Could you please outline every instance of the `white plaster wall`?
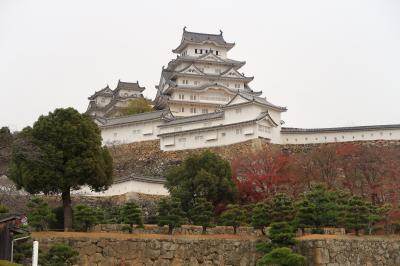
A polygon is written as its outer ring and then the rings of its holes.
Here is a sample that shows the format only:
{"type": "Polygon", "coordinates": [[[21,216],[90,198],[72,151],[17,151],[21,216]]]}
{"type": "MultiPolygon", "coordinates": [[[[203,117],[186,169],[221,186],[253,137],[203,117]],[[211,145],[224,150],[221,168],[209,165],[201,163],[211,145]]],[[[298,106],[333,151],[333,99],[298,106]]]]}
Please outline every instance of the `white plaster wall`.
{"type": "Polygon", "coordinates": [[[204,148],[209,147],[222,146],[241,142],[256,138],[258,138],[259,134],[255,123],[251,124],[238,126],[233,127],[221,128],[217,130],[207,131],[202,132],[182,133],[182,134],[170,137],[161,137],[160,140],[161,150],[167,151],[171,151],[189,149],[204,148]],[[207,140],[207,135],[213,135],[216,134],[217,138],[212,140],[207,140]],[[171,138],[175,139],[174,140],[175,145],[166,145],[171,138]],[[244,134],[248,130],[252,130],[253,133],[249,134],[244,134]]]}
{"type": "Polygon", "coordinates": [[[202,109],[207,109],[209,114],[215,111],[217,107],[213,106],[197,104],[177,103],[171,103],[170,102],[169,107],[174,116],[189,116],[198,115],[202,114],[202,109]],[[196,112],[195,114],[190,112],[190,108],[192,107],[196,107],[196,112]],[[183,113],[182,111],[182,106],[184,109],[183,113]]]}
{"type": "Polygon", "coordinates": [[[223,47],[218,47],[211,43],[207,44],[200,45],[202,44],[196,45],[188,45],[186,51],[187,51],[187,55],[194,56],[198,56],[202,55],[202,54],[197,54],[195,53],[195,49],[203,49],[203,54],[203,55],[205,54],[205,50],[209,50],[211,49],[214,51],[218,51],[219,55],[221,58],[225,58],[227,57],[227,53],[226,49],[222,48],[223,47]]]}
{"type": "Polygon", "coordinates": [[[110,103],[110,102],[112,98],[110,97],[105,97],[100,96],[96,97],[95,101],[97,106],[103,107],[110,103]]]}
{"type": "Polygon", "coordinates": [[[356,141],[381,140],[396,140],[400,139],[400,129],[385,129],[383,130],[373,130],[357,131],[353,131],[317,133],[303,133],[299,134],[287,133],[281,133],[281,144],[298,144],[321,143],[343,142],[356,141]]]}
{"type": "Polygon", "coordinates": [[[163,122],[160,120],[156,121],[144,123],[138,123],[118,126],[106,128],[101,128],[101,133],[103,141],[103,145],[108,145],[129,143],[134,142],[152,140],[158,139],[157,134],[159,134],[158,126],[163,122]],[[143,134],[150,131],[154,132],[151,134],[143,134]]]}
{"type": "Polygon", "coordinates": [[[157,195],[169,195],[168,190],[161,184],[135,180],[130,180],[124,182],[111,185],[109,189],[103,192],[97,192],[91,191],[89,187],[84,187],[79,190],[74,192],[74,194],[78,194],[88,196],[111,196],[124,194],[130,192],[134,192],[146,194],[157,195]]]}

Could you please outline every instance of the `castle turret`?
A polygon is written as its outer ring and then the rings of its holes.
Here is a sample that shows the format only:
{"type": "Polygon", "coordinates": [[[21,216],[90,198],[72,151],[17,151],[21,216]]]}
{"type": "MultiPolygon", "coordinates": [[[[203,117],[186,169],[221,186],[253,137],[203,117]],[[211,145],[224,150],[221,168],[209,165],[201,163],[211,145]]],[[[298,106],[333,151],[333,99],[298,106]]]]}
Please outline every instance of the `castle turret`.
{"type": "Polygon", "coordinates": [[[218,34],[209,34],[192,32],[186,31],[186,26],[183,31],[181,42],[172,52],[178,54],[176,59],[171,60],[166,68],[163,67],[159,84],[157,87],[157,95],[155,100],[155,104],[157,108],[161,109],[169,107],[175,116],[185,116],[201,114],[213,112],[221,106],[229,102],[238,92],[245,93],[256,96],[261,95],[261,92],[255,92],[249,87],[249,83],[253,80],[253,77],[248,77],[238,71],[241,67],[245,65],[245,61],[239,61],[228,58],[228,51],[234,47],[235,43],[230,43],[225,41],[222,31],[218,34]]]}

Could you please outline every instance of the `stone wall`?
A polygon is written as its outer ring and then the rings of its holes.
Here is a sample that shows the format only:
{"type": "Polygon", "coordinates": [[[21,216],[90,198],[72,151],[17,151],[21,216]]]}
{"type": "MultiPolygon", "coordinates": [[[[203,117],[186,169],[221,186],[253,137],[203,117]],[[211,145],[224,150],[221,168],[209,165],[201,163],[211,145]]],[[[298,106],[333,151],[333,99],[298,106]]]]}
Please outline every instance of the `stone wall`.
{"type": "MultiPolygon", "coordinates": [[[[143,228],[135,228],[134,231],[135,234],[168,234],[168,226],[161,227],[156,225],[145,224],[143,228]]],[[[179,228],[174,229],[174,235],[202,235],[202,227],[193,225],[183,225],[179,228]]],[[[122,228],[127,225],[121,224],[99,224],[93,228],[92,232],[122,232],[122,228]]],[[[242,236],[255,236],[259,237],[262,236],[261,231],[247,226],[240,226],[237,231],[237,235],[242,236]]],[[[211,228],[207,228],[207,235],[218,234],[218,235],[225,234],[233,234],[233,227],[229,226],[218,226],[211,228]]]]}
{"type": "Polygon", "coordinates": [[[400,238],[396,238],[362,237],[335,237],[327,236],[314,239],[310,239],[311,235],[308,239],[301,239],[297,247],[298,251],[307,257],[308,263],[307,265],[318,266],[350,266],[354,265],[377,266],[396,266],[400,265],[400,238]]]}
{"type": "Polygon", "coordinates": [[[173,166],[177,165],[190,155],[197,154],[207,150],[220,154],[223,157],[230,160],[236,157],[241,153],[270,145],[267,140],[259,139],[253,139],[245,142],[224,146],[190,150],[174,151],[161,151],[160,148],[159,140],[152,141],[138,142],[109,147],[114,160],[115,174],[115,179],[127,178],[132,175],[141,176],[146,176],[158,178],[165,177],[166,172],[173,166]]]}
{"type": "MultiPolygon", "coordinates": [[[[217,235],[172,235],[105,233],[42,232],[32,234],[32,238],[40,241],[40,248],[43,252],[56,243],[64,243],[77,249],[80,253],[78,265],[191,265],[237,265],[241,266],[250,265],[256,265],[256,261],[262,256],[256,249],[256,245],[259,241],[263,241],[263,238],[251,236],[217,235]]],[[[306,257],[308,266],[351,266],[355,265],[376,266],[400,266],[400,237],[366,236],[361,237],[330,235],[308,235],[299,238],[295,250],[306,257]]]]}
{"type": "MultiPolygon", "coordinates": [[[[114,146],[110,147],[114,159],[115,173],[115,179],[127,178],[132,175],[141,176],[146,176],[158,178],[164,177],[168,170],[173,166],[177,165],[190,155],[197,154],[207,150],[220,154],[225,159],[230,160],[237,158],[238,154],[243,154],[255,150],[273,146],[282,149],[291,153],[306,153],[314,148],[325,144],[290,144],[282,145],[272,144],[263,139],[255,139],[247,141],[224,146],[199,149],[175,151],[160,151],[159,140],[139,142],[114,146]]],[[[383,146],[400,147],[400,140],[379,140],[375,141],[367,141],[347,142],[360,144],[368,146],[383,146]]],[[[343,145],[343,143],[330,143],[327,145],[343,145]]]]}
{"type": "MultiPolygon", "coordinates": [[[[212,237],[181,238],[165,236],[151,237],[143,237],[126,234],[115,234],[108,238],[101,237],[67,237],[43,237],[43,235],[37,234],[32,236],[39,241],[40,248],[43,252],[56,243],[63,243],[76,248],[79,252],[79,261],[78,265],[122,265],[126,266],[131,265],[143,265],[147,266],[154,265],[166,266],[173,265],[177,266],[184,265],[190,266],[203,265],[237,265],[239,266],[254,265],[261,254],[256,252],[257,239],[242,238],[210,238],[212,237]]],[[[59,235],[64,233],[52,233],[59,235]]]]}

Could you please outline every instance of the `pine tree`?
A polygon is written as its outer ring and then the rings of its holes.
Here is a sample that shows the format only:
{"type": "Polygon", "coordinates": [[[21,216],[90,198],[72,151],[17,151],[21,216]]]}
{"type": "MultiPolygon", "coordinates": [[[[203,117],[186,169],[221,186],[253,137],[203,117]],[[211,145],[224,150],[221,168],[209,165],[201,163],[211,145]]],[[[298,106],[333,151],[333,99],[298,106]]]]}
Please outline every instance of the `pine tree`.
{"type": "Polygon", "coordinates": [[[286,222],[279,222],[271,224],[268,236],[271,242],[262,242],[257,245],[257,250],[260,252],[266,253],[257,263],[258,266],[265,265],[279,265],[292,266],[303,265],[305,261],[305,257],[298,254],[292,252],[291,247],[296,244],[294,229],[286,222]]]}
{"type": "Polygon", "coordinates": [[[271,221],[274,222],[289,222],[293,220],[294,219],[295,211],[293,204],[293,201],[284,193],[277,193],[272,200],[271,205],[271,221]]]}
{"type": "Polygon", "coordinates": [[[127,202],[122,208],[121,215],[122,215],[121,219],[124,223],[129,224],[129,233],[132,233],[133,229],[133,225],[135,224],[142,228],[143,224],[143,220],[142,217],[141,210],[137,205],[136,203],[132,202],[127,202]]]}
{"type": "Polygon", "coordinates": [[[260,229],[263,235],[265,235],[265,231],[264,228],[268,226],[270,224],[270,220],[271,220],[269,207],[267,203],[260,202],[255,205],[252,211],[252,219],[251,223],[254,228],[256,229],[260,229]]]}
{"type": "Polygon", "coordinates": [[[85,232],[87,231],[93,226],[98,223],[98,210],[95,208],[82,204],[78,204],[80,205],[75,206],[73,214],[74,214],[74,220],[77,224],[78,227],[82,228],[85,232]]]}
{"type": "Polygon", "coordinates": [[[185,213],[182,209],[181,203],[179,199],[173,198],[163,198],[159,203],[158,215],[157,220],[159,226],[161,226],[168,225],[169,231],[168,229],[168,234],[172,234],[174,228],[179,227],[185,222],[185,213]]]}
{"type": "Polygon", "coordinates": [[[102,146],[100,129],[90,116],[81,114],[73,108],[59,108],[45,116],[40,116],[33,126],[24,128],[17,136],[13,144],[12,158],[10,168],[10,179],[14,181],[18,188],[23,188],[31,194],[61,194],[64,212],[64,230],[67,231],[72,228],[72,215],[71,190],[77,190],[86,185],[95,191],[104,191],[112,184],[112,175],[113,171],[112,158],[107,148],[102,146]]]}
{"type": "Polygon", "coordinates": [[[346,215],[346,227],[351,230],[355,230],[356,235],[358,236],[361,229],[365,229],[367,227],[368,223],[368,209],[366,204],[361,198],[357,196],[353,196],[349,201],[348,203],[346,215]]]}
{"type": "Polygon", "coordinates": [[[189,212],[189,216],[191,220],[195,225],[199,225],[202,226],[202,234],[205,234],[206,232],[207,227],[211,227],[213,226],[211,223],[213,215],[213,207],[211,203],[204,198],[200,198],[196,199],[193,207],[189,212]]]}
{"type": "Polygon", "coordinates": [[[55,215],[52,211],[52,210],[45,201],[41,198],[37,197],[33,197],[28,203],[27,205],[28,209],[28,222],[30,226],[35,228],[38,231],[46,231],[48,228],[49,223],[54,222],[55,220],[55,215]]]}
{"type": "Polygon", "coordinates": [[[316,186],[310,191],[304,195],[304,199],[299,202],[296,215],[296,219],[295,221],[300,228],[309,227],[316,228],[319,232],[323,226],[336,226],[337,216],[337,204],[333,201],[329,191],[327,191],[324,187],[320,186],[316,186]]]}
{"type": "Polygon", "coordinates": [[[264,256],[257,262],[257,266],[271,265],[292,266],[299,266],[304,265],[305,261],[305,257],[295,253],[289,248],[285,247],[280,247],[282,248],[278,248],[274,249],[270,252],[264,256]]]}
{"type": "Polygon", "coordinates": [[[242,225],[243,225],[246,219],[246,215],[245,212],[239,205],[235,204],[229,204],[224,212],[222,213],[220,218],[223,224],[227,226],[232,226],[234,230],[234,234],[238,233],[237,232],[237,228],[242,225]]]}

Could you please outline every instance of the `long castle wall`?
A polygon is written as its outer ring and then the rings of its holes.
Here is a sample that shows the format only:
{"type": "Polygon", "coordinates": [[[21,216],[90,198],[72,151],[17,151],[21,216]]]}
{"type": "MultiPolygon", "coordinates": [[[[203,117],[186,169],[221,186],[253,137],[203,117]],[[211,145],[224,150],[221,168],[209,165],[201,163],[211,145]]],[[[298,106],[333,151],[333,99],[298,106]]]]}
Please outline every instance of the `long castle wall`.
{"type": "MultiPolygon", "coordinates": [[[[140,234],[104,233],[45,232],[32,234],[33,239],[38,240],[40,249],[44,251],[56,243],[63,243],[76,248],[79,252],[79,260],[78,265],[173,265],[177,266],[184,265],[192,266],[201,265],[221,265],[254,266],[262,254],[256,251],[256,245],[263,238],[228,235],[168,235],[140,234]]],[[[355,265],[378,266],[400,266],[400,237],[365,237],[322,235],[309,235],[298,239],[300,240],[294,249],[306,257],[308,266],[348,266],[355,265]]]]}

